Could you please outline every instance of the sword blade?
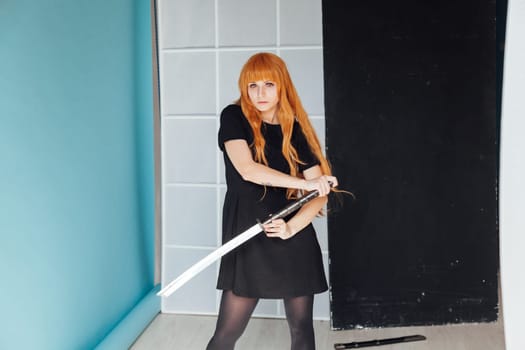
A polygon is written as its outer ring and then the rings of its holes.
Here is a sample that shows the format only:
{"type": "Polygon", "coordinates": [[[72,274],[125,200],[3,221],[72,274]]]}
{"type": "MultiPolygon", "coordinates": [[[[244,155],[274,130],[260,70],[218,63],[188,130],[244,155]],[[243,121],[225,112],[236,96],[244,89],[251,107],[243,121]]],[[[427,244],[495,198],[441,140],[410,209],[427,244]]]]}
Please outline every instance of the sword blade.
{"type": "Polygon", "coordinates": [[[200,272],[226,254],[261,232],[262,232],[262,228],[260,224],[255,224],[255,225],[243,232],[212,252],[192,266],[167,285],[156,294],[159,296],[167,297],[169,296],[200,272]]]}

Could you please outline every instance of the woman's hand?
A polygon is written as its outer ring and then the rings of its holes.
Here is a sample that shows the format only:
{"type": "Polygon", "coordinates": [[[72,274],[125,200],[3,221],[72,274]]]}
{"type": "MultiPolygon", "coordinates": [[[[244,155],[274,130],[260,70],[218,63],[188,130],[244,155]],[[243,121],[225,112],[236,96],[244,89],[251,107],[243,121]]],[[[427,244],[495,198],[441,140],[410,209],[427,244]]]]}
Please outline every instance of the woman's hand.
{"type": "Polygon", "coordinates": [[[331,187],[335,187],[338,185],[337,178],[333,176],[325,175],[309,180],[305,180],[306,184],[304,189],[307,191],[311,191],[318,190],[320,197],[328,195],[331,191],[331,187]]]}
{"type": "Polygon", "coordinates": [[[263,225],[264,230],[267,236],[267,237],[280,238],[284,240],[291,238],[293,234],[290,229],[286,222],[282,219],[276,219],[265,225],[263,225]]]}

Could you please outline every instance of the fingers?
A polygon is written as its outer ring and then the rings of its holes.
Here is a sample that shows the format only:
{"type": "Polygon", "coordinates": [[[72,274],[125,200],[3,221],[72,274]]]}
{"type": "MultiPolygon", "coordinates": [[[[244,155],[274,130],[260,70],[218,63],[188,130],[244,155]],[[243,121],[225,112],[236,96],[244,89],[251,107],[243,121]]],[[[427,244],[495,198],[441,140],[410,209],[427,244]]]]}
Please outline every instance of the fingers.
{"type": "Polygon", "coordinates": [[[328,175],[324,175],[314,179],[308,180],[308,184],[309,186],[308,190],[312,191],[316,190],[319,192],[319,196],[325,196],[329,194],[332,188],[338,186],[338,179],[334,176],[328,175]]]}
{"type": "Polygon", "coordinates": [[[337,187],[338,185],[338,181],[336,177],[334,176],[325,176],[327,177],[327,181],[331,184],[331,187],[337,187]]]}
{"type": "Polygon", "coordinates": [[[319,191],[319,195],[320,197],[328,195],[330,191],[330,185],[328,181],[324,176],[323,178],[319,179],[321,180],[319,184],[320,186],[319,191]]]}
{"type": "Polygon", "coordinates": [[[263,225],[264,230],[267,236],[270,237],[278,237],[283,239],[287,239],[291,236],[289,232],[288,227],[286,223],[283,219],[276,219],[267,224],[263,225]]]}
{"type": "Polygon", "coordinates": [[[265,232],[270,233],[278,233],[282,231],[286,224],[285,223],[283,219],[275,219],[277,220],[272,220],[270,223],[263,225],[265,232]]]}

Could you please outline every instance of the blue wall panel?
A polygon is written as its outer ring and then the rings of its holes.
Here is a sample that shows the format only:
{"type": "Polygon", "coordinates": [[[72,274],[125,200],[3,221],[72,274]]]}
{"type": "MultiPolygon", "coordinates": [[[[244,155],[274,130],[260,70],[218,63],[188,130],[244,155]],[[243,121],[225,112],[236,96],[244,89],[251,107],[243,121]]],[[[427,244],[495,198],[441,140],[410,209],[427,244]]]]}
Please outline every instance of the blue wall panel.
{"type": "Polygon", "coordinates": [[[151,127],[151,84],[138,90],[135,86],[139,72],[143,83],[150,67],[150,42],[137,39],[136,21],[149,21],[149,7],[141,14],[136,11],[140,6],[132,0],[74,2],[63,0],[48,1],[6,0],[0,6],[0,311],[0,349],[92,349],[153,286],[153,182],[151,127]],[[137,44],[144,45],[144,52],[135,48],[137,44]],[[136,66],[149,63],[147,70],[136,66]],[[142,58],[134,57],[137,52],[143,52],[142,58]]]}

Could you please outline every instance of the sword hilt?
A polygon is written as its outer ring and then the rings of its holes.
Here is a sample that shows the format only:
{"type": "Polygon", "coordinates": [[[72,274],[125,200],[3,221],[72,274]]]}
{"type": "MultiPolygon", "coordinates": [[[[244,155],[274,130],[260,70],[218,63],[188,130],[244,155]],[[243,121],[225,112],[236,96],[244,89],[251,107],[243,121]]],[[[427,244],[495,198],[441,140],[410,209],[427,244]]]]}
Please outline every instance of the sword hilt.
{"type": "MultiPolygon", "coordinates": [[[[269,215],[266,220],[262,221],[262,225],[267,224],[274,220],[285,217],[294,212],[313,199],[319,196],[319,190],[315,190],[300,198],[279,211],[279,212],[269,215]]],[[[333,187],[333,183],[329,182],[330,186],[333,187]]],[[[260,223],[259,219],[256,221],[260,223]]]]}

